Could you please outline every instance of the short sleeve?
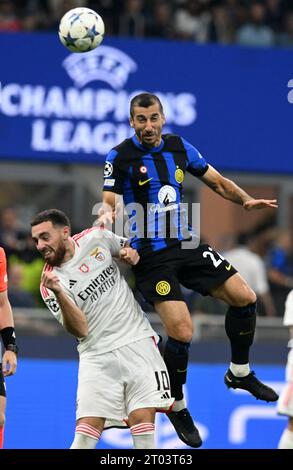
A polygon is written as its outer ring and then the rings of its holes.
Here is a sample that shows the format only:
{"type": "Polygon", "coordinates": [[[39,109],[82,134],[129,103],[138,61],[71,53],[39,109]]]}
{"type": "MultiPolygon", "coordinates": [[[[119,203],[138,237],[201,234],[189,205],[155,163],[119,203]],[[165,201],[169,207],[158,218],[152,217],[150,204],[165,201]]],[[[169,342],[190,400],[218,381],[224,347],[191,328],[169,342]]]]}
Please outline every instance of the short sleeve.
{"type": "Polygon", "coordinates": [[[182,137],[182,141],[187,155],[187,171],[193,175],[199,177],[204,175],[208,169],[208,164],[206,160],[194,146],[184,139],[182,137]]]}
{"type": "Polygon", "coordinates": [[[118,152],[112,149],[107,156],[104,166],[104,182],[103,191],[110,191],[119,194],[123,194],[124,174],[122,170],[119,165],[119,159],[117,158],[118,152]]]}
{"type": "Polygon", "coordinates": [[[62,317],[61,309],[59,304],[54,293],[52,291],[45,287],[41,284],[40,289],[41,295],[46,306],[49,310],[60,323],[63,324],[62,317]]]}
{"type": "Polygon", "coordinates": [[[128,241],[126,237],[121,237],[108,230],[105,229],[103,230],[104,234],[103,241],[109,249],[111,253],[112,256],[116,257],[118,256],[121,249],[122,248],[126,245],[128,241]]]}

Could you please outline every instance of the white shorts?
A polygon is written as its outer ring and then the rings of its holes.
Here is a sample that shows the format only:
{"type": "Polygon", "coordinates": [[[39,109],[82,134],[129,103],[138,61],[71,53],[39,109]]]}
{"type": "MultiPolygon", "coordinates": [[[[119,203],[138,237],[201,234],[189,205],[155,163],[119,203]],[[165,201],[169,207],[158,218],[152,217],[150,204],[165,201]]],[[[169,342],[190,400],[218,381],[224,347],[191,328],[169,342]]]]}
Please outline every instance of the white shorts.
{"type": "Polygon", "coordinates": [[[293,348],[289,352],[287,361],[286,370],[286,379],[287,383],[281,393],[278,401],[277,410],[279,414],[288,416],[293,418],[293,348]]]}
{"type": "Polygon", "coordinates": [[[93,356],[87,356],[83,354],[80,360],[78,382],[76,420],[85,417],[99,417],[106,418],[105,426],[118,425],[117,421],[123,426],[123,419],[136,409],[153,407],[160,411],[167,411],[175,401],[171,397],[169,376],[164,362],[153,338],[149,337],[132,343],[104,354],[93,356]]]}

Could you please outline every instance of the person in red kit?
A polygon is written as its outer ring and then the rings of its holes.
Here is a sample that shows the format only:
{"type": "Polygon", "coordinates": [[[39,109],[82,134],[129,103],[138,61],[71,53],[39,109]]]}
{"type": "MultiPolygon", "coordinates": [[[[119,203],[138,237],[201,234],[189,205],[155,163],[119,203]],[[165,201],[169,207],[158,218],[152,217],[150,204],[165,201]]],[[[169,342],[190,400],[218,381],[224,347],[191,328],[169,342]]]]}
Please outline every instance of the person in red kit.
{"type": "Polygon", "coordinates": [[[0,331],[5,351],[2,357],[1,343],[0,344],[0,358],[2,358],[2,363],[0,363],[0,449],[3,449],[6,400],[6,394],[4,377],[12,375],[16,372],[17,362],[17,349],[12,310],[8,299],[7,290],[7,279],[6,258],[4,250],[0,246],[0,331]]]}

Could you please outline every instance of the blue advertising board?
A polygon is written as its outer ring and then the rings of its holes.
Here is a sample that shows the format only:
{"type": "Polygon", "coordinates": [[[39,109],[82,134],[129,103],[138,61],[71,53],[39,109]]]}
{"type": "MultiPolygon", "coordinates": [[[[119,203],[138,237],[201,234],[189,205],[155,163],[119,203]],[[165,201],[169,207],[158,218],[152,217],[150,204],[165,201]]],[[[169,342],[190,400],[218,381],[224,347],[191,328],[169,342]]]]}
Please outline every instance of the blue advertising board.
{"type": "MultiPolygon", "coordinates": [[[[72,360],[52,360],[20,359],[17,375],[7,378],[7,419],[5,433],[5,448],[16,449],[48,449],[69,448],[74,437],[75,421],[75,407],[78,363],[72,360]]],[[[276,405],[258,401],[246,392],[227,390],[223,382],[226,365],[220,364],[190,364],[187,385],[185,393],[189,408],[201,433],[204,443],[202,449],[275,449],[287,422],[286,418],[278,416],[276,412],[276,405]]],[[[174,428],[164,414],[158,412],[156,423],[156,443],[158,448],[177,449],[187,447],[178,439],[174,428]]],[[[101,449],[117,449],[132,448],[132,438],[129,430],[110,429],[104,432],[98,446],[101,449]]],[[[257,375],[269,385],[280,391],[284,385],[284,367],[273,365],[257,365],[257,375]]]]}
{"type": "Polygon", "coordinates": [[[293,173],[293,167],[291,130],[293,115],[293,55],[291,50],[244,48],[233,46],[200,45],[173,41],[116,39],[106,37],[102,45],[95,50],[84,54],[71,54],[60,43],[57,34],[0,34],[1,57],[0,76],[1,87],[0,100],[0,159],[26,160],[58,162],[83,162],[102,163],[109,149],[133,133],[128,124],[129,101],[136,93],[147,90],[158,94],[163,101],[167,122],[165,131],[178,133],[194,144],[212,165],[221,170],[254,171],[269,173],[293,173]]]}

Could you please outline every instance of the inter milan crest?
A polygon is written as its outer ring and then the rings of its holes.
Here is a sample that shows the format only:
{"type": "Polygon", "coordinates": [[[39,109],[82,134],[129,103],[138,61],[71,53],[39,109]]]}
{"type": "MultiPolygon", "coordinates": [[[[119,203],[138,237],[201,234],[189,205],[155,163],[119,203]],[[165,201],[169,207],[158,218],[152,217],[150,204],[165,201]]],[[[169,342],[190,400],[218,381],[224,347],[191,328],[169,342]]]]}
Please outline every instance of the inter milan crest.
{"type": "Polygon", "coordinates": [[[179,167],[178,165],[177,168],[175,172],[175,179],[177,183],[181,184],[183,182],[184,178],[184,173],[179,167]]]}

